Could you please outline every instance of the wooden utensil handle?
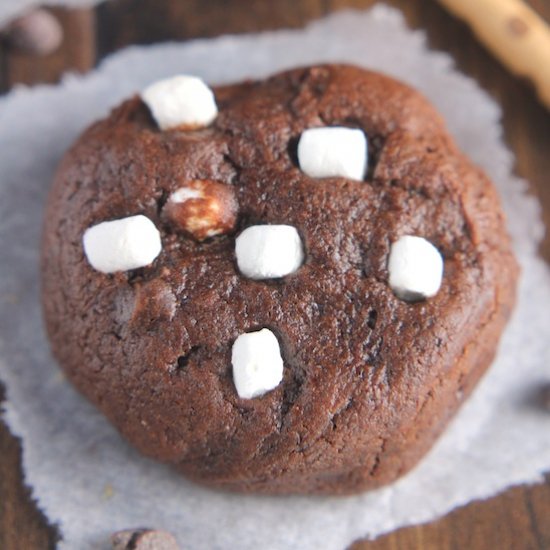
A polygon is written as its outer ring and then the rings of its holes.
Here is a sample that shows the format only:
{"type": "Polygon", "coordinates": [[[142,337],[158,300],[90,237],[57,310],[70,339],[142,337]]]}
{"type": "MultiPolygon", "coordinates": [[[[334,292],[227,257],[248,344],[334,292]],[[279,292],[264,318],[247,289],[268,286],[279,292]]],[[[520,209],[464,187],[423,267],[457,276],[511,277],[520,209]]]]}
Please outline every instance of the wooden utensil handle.
{"type": "Polygon", "coordinates": [[[518,0],[438,0],[455,15],[467,22],[480,40],[488,46],[504,65],[517,75],[525,77],[533,82],[541,100],[550,108],[550,28],[542,18],[522,1],[518,0]]]}

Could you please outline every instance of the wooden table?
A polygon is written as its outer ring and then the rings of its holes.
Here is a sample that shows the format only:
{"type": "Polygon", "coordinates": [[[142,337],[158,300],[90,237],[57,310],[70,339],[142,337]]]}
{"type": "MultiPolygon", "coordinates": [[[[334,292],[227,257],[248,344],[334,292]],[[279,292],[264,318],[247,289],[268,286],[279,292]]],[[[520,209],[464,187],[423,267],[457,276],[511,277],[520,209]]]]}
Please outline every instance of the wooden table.
{"type": "MultiPolygon", "coordinates": [[[[161,0],[116,0],[93,9],[77,10],[53,9],[65,30],[65,40],[58,52],[43,58],[30,57],[10,50],[5,46],[0,48],[0,90],[6,91],[15,83],[54,82],[66,68],[85,72],[108,53],[131,43],[148,43],[169,39],[178,39],[286,27],[300,27],[310,20],[344,7],[365,8],[374,4],[374,0],[161,0]]],[[[529,85],[514,78],[483,49],[465,26],[452,18],[432,0],[386,0],[403,11],[410,27],[426,29],[431,47],[450,52],[463,72],[473,76],[503,107],[506,142],[516,154],[516,172],[531,182],[531,188],[543,204],[546,225],[550,228],[550,114],[536,99],[529,85]]],[[[486,501],[471,503],[430,524],[402,529],[371,542],[357,542],[353,550],[413,549],[507,550],[550,549],[550,475],[545,483],[535,486],[514,488],[486,501]]],[[[54,548],[57,531],[37,509],[22,481],[20,462],[20,444],[0,422],[0,550],[28,550],[54,548]]],[[[550,22],[550,0],[529,0],[532,6],[550,22]]],[[[541,255],[550,262],[550,235],[541,246],[541,255]]]]}

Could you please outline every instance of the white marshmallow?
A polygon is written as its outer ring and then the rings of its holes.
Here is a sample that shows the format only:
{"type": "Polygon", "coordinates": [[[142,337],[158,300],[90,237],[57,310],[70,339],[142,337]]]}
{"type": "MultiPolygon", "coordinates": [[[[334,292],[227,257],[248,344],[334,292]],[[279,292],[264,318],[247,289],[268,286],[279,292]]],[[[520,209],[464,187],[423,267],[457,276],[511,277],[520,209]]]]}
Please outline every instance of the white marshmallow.
{"type": "Polygon", "coordinates": [[[157,257],[162,248],[160,234],[153,222],[144,215],[136,215],[116,220],[103,222],[86,229],[83,238],[84,253],[93,268],[104,273],[109,273],[134,269],[148,265],[157,257]]]}
{"type": "Polygon", "coordinates": [[[146,103],[159,127],[163,130],[168,130],[182,126],[197,127],[208,126],[216,117],[218,112],[213,93],[209,87],[199,78],[191,76],[180,75],[151,84],[141,94],[142,100],[146,103]]]}
{"type": "Polygon", "coordinates": [[[304,253],[301,239],[297,231],[293,226],[285,225],[255,225],[247,228],[237,237],[235,250],[238,267],[245,276],[254,279],[266,279],[282,277],[296,271],[304,261],[304,253]]]}
{"type": "Polygon", "coordinates": [[[437,248],[424,238],[413,236],[403,236],[392,244],[388,263],[390,287],[398,297],[404,300],[413,300],[435,296],[441,286],[443,271],[443,259],[437,248]]]}
{"type": "Polygon", "coordinates": [[[268,328],[257,331],[239,335],[233,345],[232,354],[233,379],[239,397],[249,399],[262,395],[278,386],[283,378],[283,360],[281,356],[279,342],[273,333],[268,328]]]}
{"type": "Polygon", "coordinates": [[[195,189],[187,187],[183,187],[178,189],[169,196],[169,201],[176,203],[183,203],[191,199],[204,198],[204,192],[199,189],[195,189]]]}
{"type": "Polygon", "coordinates": [[[342,177],[357,180],[362,180],[366,173],[368,157],[368,146],[365,134],[361,130],[342,127],[323,127],[307,129],[301,134],[298,146],[298,159],[301,170],[309,176],[313,178],[342,177]]]}

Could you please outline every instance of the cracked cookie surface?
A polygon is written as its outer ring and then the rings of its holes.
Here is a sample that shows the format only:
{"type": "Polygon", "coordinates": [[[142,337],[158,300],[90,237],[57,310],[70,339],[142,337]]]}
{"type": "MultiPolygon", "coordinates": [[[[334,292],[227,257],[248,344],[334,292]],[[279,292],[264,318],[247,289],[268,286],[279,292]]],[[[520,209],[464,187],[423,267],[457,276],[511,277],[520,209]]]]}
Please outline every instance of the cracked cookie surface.
{"type": "Polygon", "coordinates": [[[411,468],[424,454],[489,365],[514,301],[517,271],[496,192],[487,177],[460,153],[433,107],[416,91],[387,77],[350,66],[327,65],[289,71],[265,80],[214,88],[219,114],[208,128],[190,131],[159,131],[145,104],[135,96],[83,134],[61,162],[48,202],[42,250],[43,300],[47,328],[54,353],[74,385],[98,406],[127,439],[147,455],[173,464],[193,480],[232,490],[277,493],[353,493],[388,483],[411,468]],[[163,249],[151,265],[130,271],[105,274],[92,270],[83,252],[82,234],[96,223],[139,214],[149,217],[160,231],[163,249]],[[369,141],[369,164],[364,180],[307,177],[298,167],[297,144],[303,130],[323,126],[362,128],[369,141]],[[235,239],[247,226],[285,223],[298,229],[306,255],[300,269],[280,279],[255,280],[242,276],[235,261],[235,239]],[[188,181],[210,181],[229,186],[238,206],[234,230],[198,241],[172,227],[165,210],[168,198],[188,181]],[[391,243],[406,234],[422,235],[437,247],[446,264],[438,295],[412,304],[397,298],[389,287],[387,266],[391,243]],[[284,366],[283,381],[259,399],[239,399],[231,375],[231,346],[240,333],[269,328],[279,340],[284,366]]]}

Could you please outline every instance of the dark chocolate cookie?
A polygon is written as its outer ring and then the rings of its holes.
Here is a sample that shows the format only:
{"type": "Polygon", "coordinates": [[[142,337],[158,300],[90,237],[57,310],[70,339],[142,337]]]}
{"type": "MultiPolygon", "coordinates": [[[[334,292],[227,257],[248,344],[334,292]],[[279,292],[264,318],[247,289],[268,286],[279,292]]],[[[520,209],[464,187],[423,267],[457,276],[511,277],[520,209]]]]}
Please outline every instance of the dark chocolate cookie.
{"type": "Polygon", "coordinates": [[[54,354],[72,382],[99,407],[128,440],[147,455],[172,464],[193,480],[232,490],[277,493],[353,493],[388,483],[409,470],[426,452],[489,365],[514,301],[517,271],[498,198],[488,178],[458,151],[438,114],[420,94],[391,78],[349,66],[326,65],[289,71],[262,81],[209,89],[197,79],[183,77],[160,83],[120,105],[108,118],[91,126],[66,155],[58,170],[47,207],[42,253],[43,301],[47,327],[54,354]]]}

